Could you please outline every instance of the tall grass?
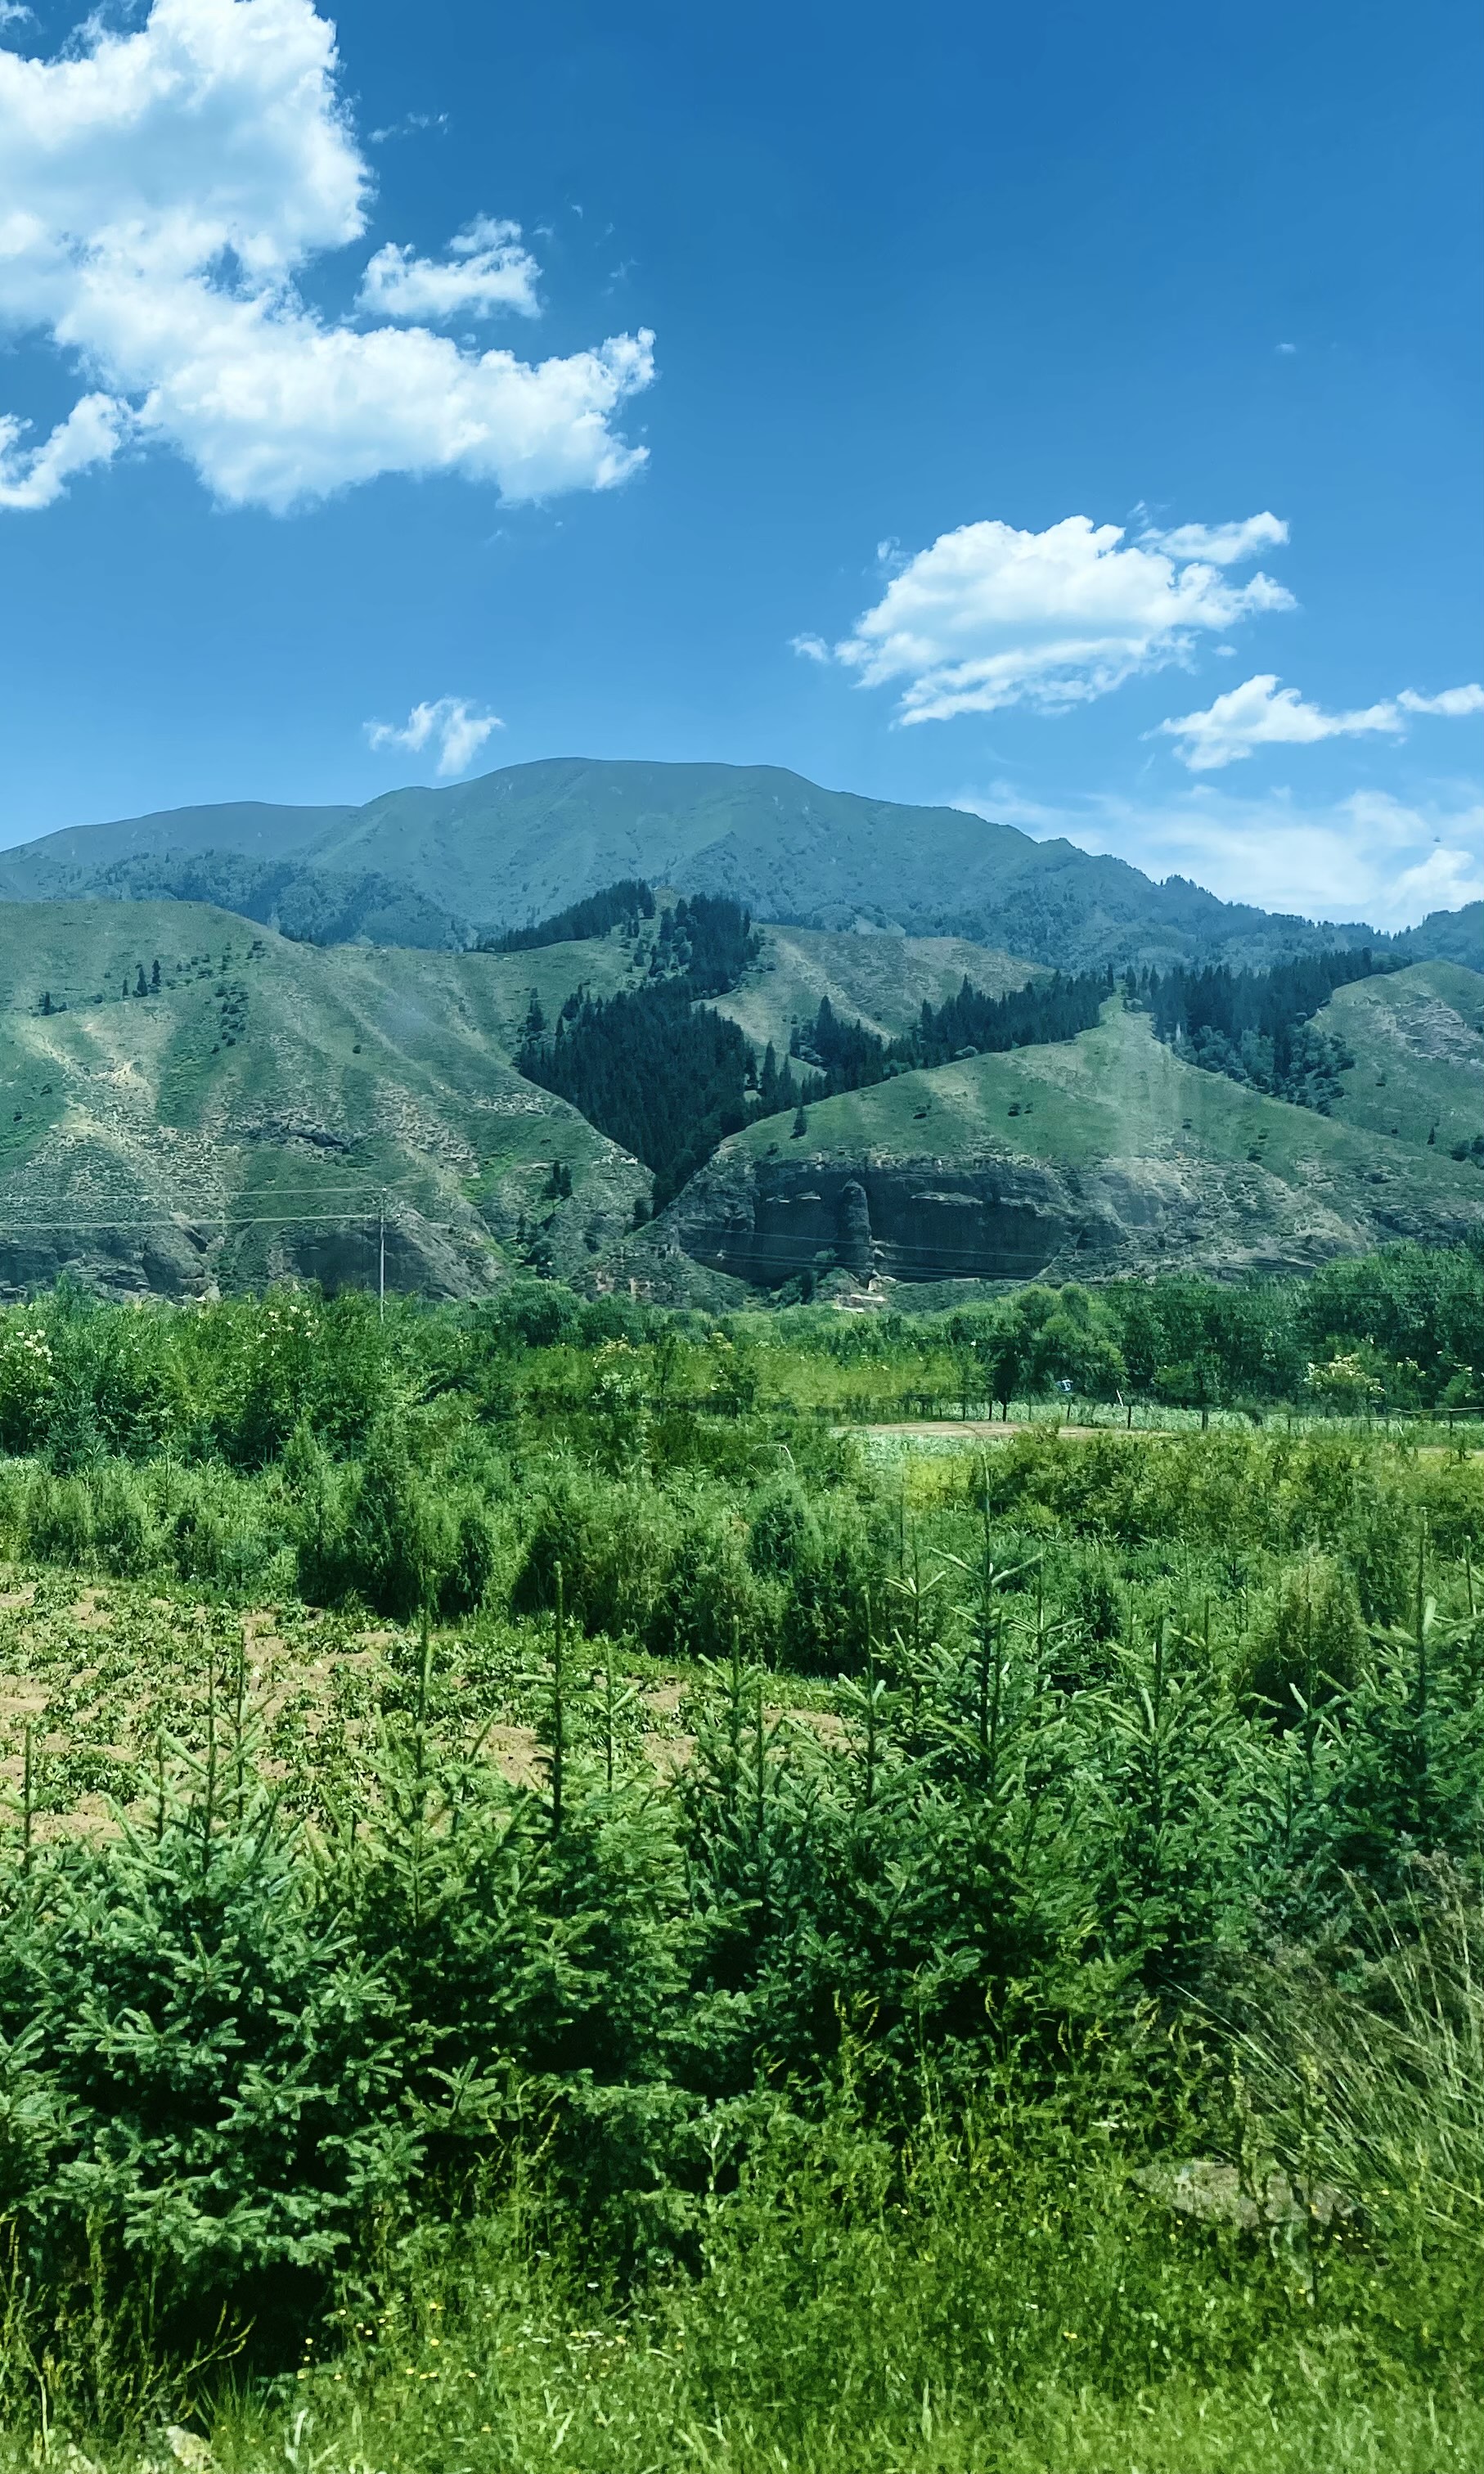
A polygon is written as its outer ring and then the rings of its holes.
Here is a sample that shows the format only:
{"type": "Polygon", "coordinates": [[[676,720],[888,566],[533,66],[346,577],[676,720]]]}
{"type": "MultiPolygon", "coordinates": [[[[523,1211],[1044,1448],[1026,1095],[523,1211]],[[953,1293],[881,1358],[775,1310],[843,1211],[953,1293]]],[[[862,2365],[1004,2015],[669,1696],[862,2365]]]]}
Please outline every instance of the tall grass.
{"type": "MultiPolygon", "coordinates": [[[[1195,2223],[1150,2201],[1131,2184],[1116,2140],[995,2104],[998,2089],[952,2133],[930,2121],[906,2156],[890,2154],[846,2105],[814,2127],[780,2115],[759,2145],[740,2189],[711,2201],[697,2272],[650,2280],[622,2299],[594,2277],[580,2243],[521,2192],[459,2233],[411,2240],[377,2294],[348,2305],[341,2327],[308,2334],[301,2363],[271,2389],[179,2397],[175,2408],[230,2474],[312,2464],[333,2474],[442,2474],[570,2465],[589,2474],[656,2474],[701,2465],[725,2474],[875,2474],[882,2466],[923,2474],[1121,2473],[1266,2474],[1274,2467],[1465,2468],[1484,2443],[1480,2293],[1469,2262],[1415,2221],[1403,2268],[1390,2273],[1359,2238],[1334,2240],[1316,2289],[1302,2259],[1261,2231],[1195,2223]]],[[[134,2462],[127,2439],[110,2463],[134,2462]]]]}

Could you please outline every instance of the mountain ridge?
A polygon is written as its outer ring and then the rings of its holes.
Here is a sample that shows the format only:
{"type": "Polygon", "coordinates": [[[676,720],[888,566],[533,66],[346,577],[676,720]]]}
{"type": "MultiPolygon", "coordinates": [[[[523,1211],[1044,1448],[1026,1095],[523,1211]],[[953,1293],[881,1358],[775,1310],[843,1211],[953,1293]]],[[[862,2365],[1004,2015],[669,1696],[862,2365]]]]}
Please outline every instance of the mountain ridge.
{"type": "MultiPolygon", "coordinates": [[[[292,807],[240,801],[68,828],[0,854],[0,899],[207,899],[234,893],[244,914],[312,942],[401,942],[440,948],[530,922],[621,878],[638,876],[683,892],[727,893],[779,925],[962,937],[1063,969],[1219,959],[1258,964],[1326,946],[1397,942],[1360,922],[1320,923],[1225,902],[1179,875],[1158,884],[1121,859],[1083,852],[1062,837],[1039,843],[1015,827],[951,807],[912,805],[825,788],[785,767],[570,758],[541,759],[440,789],[409,785],[359,806],[292,807]]],[[[1399,940],[1399,951],[1465,959],[1475,930],[1484,952],[1484,904],[1439,915],[1399,940]]]]}

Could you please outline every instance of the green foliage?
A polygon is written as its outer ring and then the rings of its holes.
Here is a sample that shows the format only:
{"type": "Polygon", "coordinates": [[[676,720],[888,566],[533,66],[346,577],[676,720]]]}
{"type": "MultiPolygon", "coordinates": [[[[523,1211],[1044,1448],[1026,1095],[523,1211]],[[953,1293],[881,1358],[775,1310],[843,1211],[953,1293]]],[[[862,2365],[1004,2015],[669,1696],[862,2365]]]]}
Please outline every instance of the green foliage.
{"type": "Polygon", "coordinates": [[[1314,1028],[1312,1019],[1337,988],[1398,967],[1397,958],[1366,949],[1313,953],[1259,971],[1221,964],[1128,974],[1128,996],[1150,1010],[1158,1035],[1193,1063],[1269,1094],[1327,1114],[1344,1094],[1338,1076],[1355,1063],[1340,1037],[1314,1028]]]}
{"type": "MultiPolygon", "coordinates": [[[[210,2421],[224,2465],[312,2444],[324,2464],[426,2464],[547,2462],[564,2415],[573,2461],[630,2473],[713,2455],[737,2466],[1122,2462],[1239,2465],[1259,2400],[1267,2465],[1346,2429],[1433,2467],[1479,2428],[1478,1894],[1484,1807],[1479,1457],[1311,1421],[1071,1436],[1050,1423],[969,1447],[855,1441],[850,1420],[920,1380],[973,1405],[1000,1385],[1074,1382],[1086,1402],[1150,1363],[1278,1364],[1260,1291],[1143,1290],[1036,1287],[937,1322],[811,1313],[711,1322],[526,1282],[479,1311],[373,1314],[311,1296],[113,1319],[71,1298],[0,1324],[17,1418],[71,1367],[97,1424],[91,1451],[0,1462],[6,1814],[0,1830],[0,2391],[17,2432],[36,2408],[121,2463],[160,2419],[210,2421]]],[[[1469,1280],[1400,1256],[1414,1313],[1468,1310],[1469,1280]]]]}
{"type": "Polygon", "coordinates": [[[585,998],[559,1020],[554,1037],[527,1039],[517,1059],[521,1073],[572,1103],[592,1124],[635,1153],[655,1175],[654,1205],[663,1208],[723,1139],[746,1123],[750,1054],[739,1027],[708,1007],[694,1007],[689,979],[677,978],[609,998],[585,998]]]}
{"type": "Polygon", "coordinates": [[[924,999],[916,1024],[899,1037],[886,1042],[860,1024],[838,1016],[828,997],[821,999],[815,1018],[793,1032],[790,1055],[818,1073],[810,1097],[866,1087],[896,1073],[934,1067],[969,1054],[991,1053],[1070,1039],[1096,1024],[1112,985],[1111,975],[1097,971],[1066,979],[1058,971],[994,998],[964,978],[959,991],[937,1007],[924,999]]]}
{"type": "Polygon", "coordinates": [[[620,880],[538,922],[481,940],[481,950],[507,952],[534,950],[555,943],[585,940],[602,936],[620,925],[628,934],[638,934],[640,921],[653,919],[656,905],[651,887],[639,879],[620,880]]]}
{"type": "Polygon", "coordinates": [[[1282,1565],[1270,1600],[1258,1614],[1248,1640],[1244,1681],[1246,1689],[1285,1727],[1354,1685],[1366,1644],[1358,1592],[1353,1578],[1332,1556],[1312,1548],[1282,1565]]]}

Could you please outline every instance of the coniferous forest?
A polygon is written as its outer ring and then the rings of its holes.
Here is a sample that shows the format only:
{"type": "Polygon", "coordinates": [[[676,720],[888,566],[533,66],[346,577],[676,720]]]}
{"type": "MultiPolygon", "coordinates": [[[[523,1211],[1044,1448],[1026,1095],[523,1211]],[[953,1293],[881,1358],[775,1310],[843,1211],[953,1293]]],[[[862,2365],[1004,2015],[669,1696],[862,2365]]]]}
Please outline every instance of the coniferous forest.
{"type": "Polygon", "coordinates": [[[0,0],[0,473],[5,770],[0,814],[0,2474],[1484,2474],[1484,716],[1465,322],[1479,241],[1478,8],[1038,8],[335,7],[314,0],[0,0]]]}
{"type": "Polygon", "coordinates": [[[821,1098],[833,1092],[863,1087],[895,1074],[941,1065],[955,1058],[1073,1038],[1095,1024],[1114,983],[1109,973],[1091,973],[1069,978],[1054,973],[998,998],[990,998],[964,978],[960,991],[937,1007],[924,1000],[918,1021],[902,1036],[888,1042],[838,1016],[826,997],[813,1021],[793,1034],[791,1055],[818,1069],[805,1096],[821,1098]]]}
{"type": "MultiPolygon", "coordinates": [[[[761,1059],[735,1025],[702,1002],[734,989],[759,951],[745,909],[725,897],[698,896],[660,907],[648,980],[638,989],[597,999],[579,989],[550,1025],[534,996],[516,1059],[523,1075],[563,1097],[654,1172],[653,1209],[663,1209],[721,1142],[748,1121],[964,1057],[1067,1040],[1093,1027],[1117,983],[1110,970],[1040,976],[996,998],[964,980],[956,994],[936,1006],[926,999],[910,1030],[888,1040],[822,997],[815,1014],[794,1029],[782,1067],[770,1042],[761,1059]]],[[[1338,1075],[1355,1063],[1338,1035],[1315,1029],[1313,1018],[1336,989],[1398,965],[1396,958],[1367,948],[1319,952],[1263,969],[1211,965],[1126,973],[1122,985],[1125,1003],[1149,1014],[1156,1035],[1189,1062],[1287,1102],[1328,1115],[1343,1093],[1338,1075]]],[[[632,935],[658,907],[649,885],[625,880],[531,929],[511,932],[498,941],[509,952],[601,934],[624,925],[632,935]]]]}
{"type": "Polygon", "coordinates": [[[474,1307],[287,1291],[186,1309],[107,1307],[67,1287],[0,1317],[5,1825],[0,1839],[0,2170],[8,2232],[0,2370],[10,2459],[233,2467],[1463,2467],[1483,2446],[1484,2042],[1477,1893],[1484,1815],[1484,1455],[1468,1414],[1484,1359],[1484,1265],[1406,1246],[1296,1280],[1034,1286],[948,1315],[700,1314],[522,1280],[474,1307]]]}
{"type": "Polygon", "coordinates": [[[1338,1038],[1312,1029],[1312,1019],[1337,988],[1399,966],[1395,960],[1369,948],[1318,953],[1258,970],[1224,964],[1126,975],[1128,1000],[1149,1010],[1156,1034],[1192,1062],[1273,1096],[1326,1113],[1341,1095],[1337,1075],[1354,1062],[1338,1038]]]}
{"type": "MultiPolygon", "coordinates": [[[[733,987],[757,947],[749,916],[742,907],[721,897],[697,896],[661,911],[648,985],[606,999],[594,999],[580,991],[569,998],[549,1030],[534,996],[516,1060],[523,1075],[566,1099],[654,1172],[654,1208],[663,1208],[726,1135],[745,1124],[757,1078],[752,1054],[737,1026],[698,1001],[733,987]]],[[[616,886],[611,894],[639,897],[647,887],[616,886]]],[[[608,897],[599,895],[588,909],[600,909],[608,897]]]]}

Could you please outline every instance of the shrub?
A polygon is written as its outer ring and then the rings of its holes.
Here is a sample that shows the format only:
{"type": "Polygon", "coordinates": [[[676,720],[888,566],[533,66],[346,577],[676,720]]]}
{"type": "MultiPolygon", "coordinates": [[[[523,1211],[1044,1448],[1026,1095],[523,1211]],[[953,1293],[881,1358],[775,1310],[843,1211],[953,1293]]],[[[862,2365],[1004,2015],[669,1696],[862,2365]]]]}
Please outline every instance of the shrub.
{"type": "Polygon", "coordinates": [[[1283,1565],[1275,1588],[1257,1614],[1248,1642],[1241,1686],[1248,1696],[1283,1727],[1353,1685],[1365,1646],[1365,1634],[1356,1584],[1331,1554],[1311,1548],[1283,1565]]]}

